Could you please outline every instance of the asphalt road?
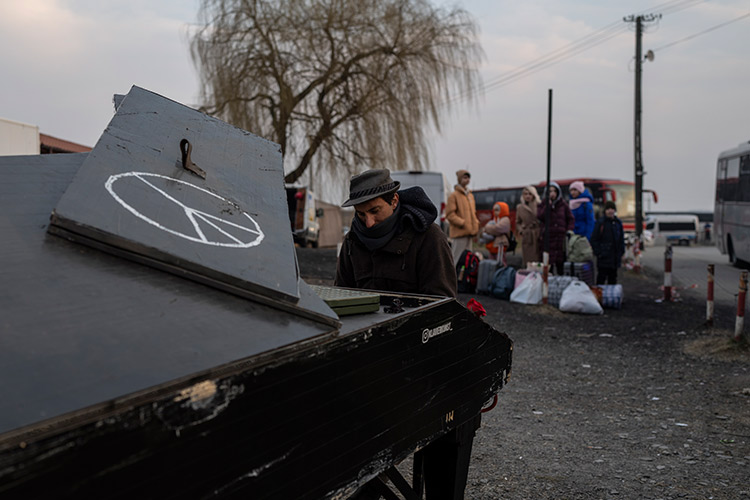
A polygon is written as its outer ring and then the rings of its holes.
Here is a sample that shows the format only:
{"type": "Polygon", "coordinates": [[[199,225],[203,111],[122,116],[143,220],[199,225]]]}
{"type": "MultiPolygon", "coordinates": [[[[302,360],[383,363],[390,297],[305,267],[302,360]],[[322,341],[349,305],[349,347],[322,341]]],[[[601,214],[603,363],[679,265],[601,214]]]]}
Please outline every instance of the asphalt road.
{"type": "MultiPolygon", "coordinates": [[[[716,304],[736,306],[736,298],[738,293],[740,275],[743,270],[728,263],[728,256],[721,254],[715,246],[692,245],[694,246],[673,246],[672,267],[672,282],[680,295],[689,295],[706,299],[707,288],[707,264],[714,264],[714,299],[716,304]]],[[[646,247],[641,256],[641,264],[653,273],[663,276],[666,247],[662,246],[646,247]]]]}

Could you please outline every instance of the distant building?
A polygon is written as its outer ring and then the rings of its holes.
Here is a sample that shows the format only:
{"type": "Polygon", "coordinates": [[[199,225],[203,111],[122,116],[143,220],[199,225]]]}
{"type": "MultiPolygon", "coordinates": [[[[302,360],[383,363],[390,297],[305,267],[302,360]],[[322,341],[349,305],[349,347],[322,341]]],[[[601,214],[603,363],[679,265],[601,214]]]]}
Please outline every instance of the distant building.
{"type": "Polygon", "coordinates": [[[86,146],[38,132],[38,126],[28,124],[11,120],[0,118],[0,155],[4,156],[17,155],[49,154],[64,153],[78,153],[91,151],[91,147],[86,146]]]}

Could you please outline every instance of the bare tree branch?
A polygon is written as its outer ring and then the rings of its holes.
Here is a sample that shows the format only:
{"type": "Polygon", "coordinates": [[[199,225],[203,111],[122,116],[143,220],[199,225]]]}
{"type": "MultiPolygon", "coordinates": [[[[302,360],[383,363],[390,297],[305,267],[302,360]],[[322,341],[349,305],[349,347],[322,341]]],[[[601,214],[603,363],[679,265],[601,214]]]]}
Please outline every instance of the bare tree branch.
{"type": "Polygon", "coordinates": [[[478,65],[483,56],[477,41],[477,25],[463,9],[436,9],[426,0],[201,0],[201,28],[193,37],[191,47],[193,60],[201,75],[203,110],[281,144],[287,182],[295,182],[310,166],[334,174],[342,170],[353,173],[365,168],[420,169],[428,168],[429,150],[427,139],[431,130],[440,130],[441,120],[454,94],[469,94],[478,87],[478,65]]]}

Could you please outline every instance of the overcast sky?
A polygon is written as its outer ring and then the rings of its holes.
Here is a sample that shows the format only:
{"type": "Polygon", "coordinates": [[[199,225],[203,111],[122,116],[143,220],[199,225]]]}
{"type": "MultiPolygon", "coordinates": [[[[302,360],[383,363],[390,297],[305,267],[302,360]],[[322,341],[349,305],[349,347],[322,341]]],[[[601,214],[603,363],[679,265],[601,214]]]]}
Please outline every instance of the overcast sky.
{"type": "MultiPolygon", "coordinates": [[[[456,169],[467,168],[472,172],[472,187],[512,186],[538,182],[546,178],[548,89],[553,89],[552,178],[599,177],[633,180],[634,64],[635,40],[634,25],[622,21],[631,14],[664,14],[659,21],[646,24],[642,51],[654,50],[655,60],[643,64],[643,113],[642,118],[644,187],[659,192],[659,205],[644,202],[646,208],[670,210],[712,210],[715,160],[719,153],[750,139],[750,16],[750,0],[601,1],[597,0],[468,0],[458,2],[478,20],[486,58],[481,70],[486,89],[479,108],[446,117],[443,135],[435,137],[432,166],[454,182],[456,169]],[[540,63],[535,72],[520,71],[551,53],[556,64],[540,63]],[[571,54],[572,48],[587,49],[571,54]]],[[[113,115],[112,96],[137,85],[193,107],[198,104],[198,78],[189,56],[188,27],[196,22],[199,0],[5,0],[0,3],[0,65],[3,77],[0,98],[0,117],[39,126],[42,133],[93,146],[113,115]]]]}

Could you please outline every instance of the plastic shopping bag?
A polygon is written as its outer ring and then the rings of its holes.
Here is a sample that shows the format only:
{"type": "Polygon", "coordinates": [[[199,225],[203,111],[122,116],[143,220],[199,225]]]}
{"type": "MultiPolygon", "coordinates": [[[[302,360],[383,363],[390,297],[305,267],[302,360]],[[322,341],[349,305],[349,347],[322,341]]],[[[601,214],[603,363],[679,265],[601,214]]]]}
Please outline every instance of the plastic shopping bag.
{"type": "Polygon", "coordinates": [[[564,290],[560,299],[559,308],[561,311],[588,314],[602,314],[603,310],[595,296],[588,286],[588,285],[581,281],[573,281],[564,290]]]}
{"type": "Polygon", "coordinates": [[[515,280],[514,289],[518,287],[524,280],[527,276],[533,272],[533,271],[526,269],[519,269],[516,273],[515,280]]]}
{"type": "Polygon", "coordinates": [[[542,301],[542,292],[543,282],[541,274],[536,272],[532,272],[514,289],[510,296],[510,301],[513,302],[527,304],[540,304],[542,301]]]}

